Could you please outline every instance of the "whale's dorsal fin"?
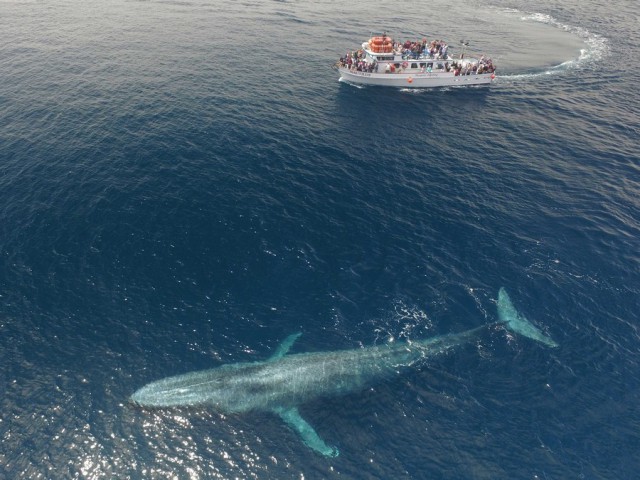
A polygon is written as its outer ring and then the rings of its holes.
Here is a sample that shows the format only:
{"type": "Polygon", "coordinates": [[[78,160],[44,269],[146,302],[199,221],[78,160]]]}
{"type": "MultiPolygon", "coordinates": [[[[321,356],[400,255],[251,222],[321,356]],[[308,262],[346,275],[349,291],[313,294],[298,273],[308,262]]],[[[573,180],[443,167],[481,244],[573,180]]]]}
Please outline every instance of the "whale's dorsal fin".
{"type": "Polygon", "coordinates": [[[293,407],[283,408],[285,407],[277,407],[273,411],[280,416],[284,422],[300,435],[305,445],[325,456],[330,457],[335,457],[339,455],[338,449],[327,445],[319,436],[313,427],[305,420],[301,416],[297,408],[293,407]]]}
{"type": "Polygon", "coordinates": [[[281,358],[286,355],[292,346],[295,342],[303,333],[299,332],[290,335],[280,344],[278,348],[275,352],[267,361],[272,361],[277,360],[281,358]]]}

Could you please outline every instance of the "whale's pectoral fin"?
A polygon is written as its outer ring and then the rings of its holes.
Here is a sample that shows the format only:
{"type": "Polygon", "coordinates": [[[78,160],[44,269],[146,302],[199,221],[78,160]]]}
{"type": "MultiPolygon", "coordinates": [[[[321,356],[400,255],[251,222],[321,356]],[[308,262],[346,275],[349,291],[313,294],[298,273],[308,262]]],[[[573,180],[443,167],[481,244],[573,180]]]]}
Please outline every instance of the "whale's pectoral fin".
{"type": "Polygon", "coordinates": [[[292,346],[295,342],[295,341],[303,334],[299,332],[294,334],[290,335],[281,343],[276,351],[269,359],[270,361],[279,359],[286,355],[292,346]]]}
{"type": "Polygon", "coordinates": [[[319,436],[312,426],[301,417],[297,409],[292,407],[288,408],[278,407],[273,410],[284,420],[284,422],[300,435],[305,445],[325,456],[330,457],[335,457],[339,455],[338,449],[327,445],[319,436]]]}

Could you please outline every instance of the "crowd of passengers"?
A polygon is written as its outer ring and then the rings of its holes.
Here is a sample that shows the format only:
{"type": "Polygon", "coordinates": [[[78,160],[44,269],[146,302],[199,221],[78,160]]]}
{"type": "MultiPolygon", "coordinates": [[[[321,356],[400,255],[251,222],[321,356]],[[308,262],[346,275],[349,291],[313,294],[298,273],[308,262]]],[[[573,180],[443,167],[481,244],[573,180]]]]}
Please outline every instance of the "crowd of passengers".
{"type": "Polygon", "coordinates": [[[463,75],[480,74],[493,74],[496,69],[492,62],[491,58],[487,58],[483,55],[478,61],[473,63],[469,62],[463,66],[462,62],[453,62],[452,66],[455,76],[463,75]]]}
{"type": "MultiPolygon", "coordinates": [[[[353,71],[372,73],[401,73],[407,68],[401,65],[392,63],[384,63],[384,68],[382,72],[377,62],[368,62],[358,55],[359,51],[340,58],[337,64],[341,67],[346,67],[353,71]]],[[[444,71],[449,72],[453,71],[455,76],[477,74],[485,74],[494,73],[496,69],[490,58],[485,58],[483,55],[478,62],[464,62],[456,60],[444,63],[444,71]]],[[[426,63],[422,62],[420,69],[420,73],[431,73],[433,70],[432,63],[426,63]]]]}
{"type": "MultiPolygon", "coordinates": [[[[403,59],[447,59],[448,44],[437,39],[428,44],[424,38],[421,42],[411,42],[407,40],[404,44],[393,41],[394,54],[401,54],[403,59]]],[[[462,62],[453,61],[452,63],[446,62],[444,66],[447,72],[453,71],[456,76],[463,75],[494,73],[496,69],[491,60],[483,55],[478,62],[472,63],[468,62],[463,66],[462,62]]],[[[364,50],[360,49],[353,52],[349,52],[337,62],[340,67],[346,67],[351,70],[370,73],[379,73],[378,62],[366,62],[364,50]]],[[[405,69],[393,63],[386,63],[384,73],[400,73],[405,69]]],[[[423,73],[432,71],[431,64],[422,63],[420,71],[423,73]]]]}
{"type": "Polygon", "coordinates": [[[402,44],[398,42],[393,41],[393,48],[394,52],[401,54],[407,58],[411,58],[416,59],[421,58],[442,59],[447,57],[448,47],[447,43],[441,40],[434,40],[428,43],[426,38],[424,38],[420,41],[412,42],[408,40],[402,44]]]}

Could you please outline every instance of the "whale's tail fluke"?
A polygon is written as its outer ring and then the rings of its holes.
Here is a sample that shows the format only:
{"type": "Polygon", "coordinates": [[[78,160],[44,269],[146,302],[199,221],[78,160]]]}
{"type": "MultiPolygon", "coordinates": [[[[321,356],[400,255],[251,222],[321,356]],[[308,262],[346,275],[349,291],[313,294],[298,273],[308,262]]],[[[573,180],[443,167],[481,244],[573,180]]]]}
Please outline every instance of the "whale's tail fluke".
{"type": "Polygon", "coordinates": [[[556,347],[559,345],[553,339],[546,335],[536,327],[527,319],[519,313],[513,305],[505,289],[501,287],[498,294],[498,299],[497,310],[500,321],[504,323],[508,330],[535,340],[551,347],[556,347]]]}

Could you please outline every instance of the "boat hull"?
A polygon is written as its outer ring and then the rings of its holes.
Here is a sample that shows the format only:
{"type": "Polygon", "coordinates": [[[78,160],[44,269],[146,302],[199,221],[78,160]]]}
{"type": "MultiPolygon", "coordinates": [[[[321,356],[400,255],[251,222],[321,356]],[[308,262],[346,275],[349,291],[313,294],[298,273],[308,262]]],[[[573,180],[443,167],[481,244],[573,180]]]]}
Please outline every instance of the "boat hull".
{"type": "Polygon", "coordinates": [[[456,86],[485,85],[491,84],[496,76],[490,73],[480,74],[461,75],[455,76],[453,72],[397,73],[371,73],[351,70],[347,68],[342,67],[338,69],[340,76],[340,80],[355,84],[381,86],[387,86],[399,88],[426,88],[456,86]]]}

